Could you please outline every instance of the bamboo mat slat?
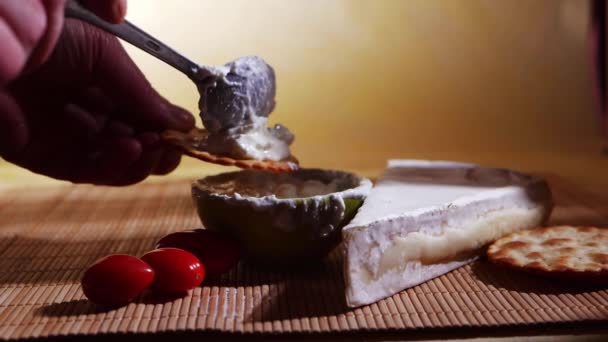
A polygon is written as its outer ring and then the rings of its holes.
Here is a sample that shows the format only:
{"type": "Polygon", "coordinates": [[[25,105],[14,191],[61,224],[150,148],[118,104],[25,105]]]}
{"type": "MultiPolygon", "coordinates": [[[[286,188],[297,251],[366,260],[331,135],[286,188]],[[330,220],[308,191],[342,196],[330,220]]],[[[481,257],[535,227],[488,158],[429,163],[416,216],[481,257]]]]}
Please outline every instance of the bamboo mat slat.
{"type": "MultiPolygon", "coordinates": [[[[305,271],[277,272],[259,271],[242,263],[231,273],[215,278],[208,278],[203,285],[182,298],[160,298],[146,291],[137,301],[122,308],[106,311],[87,302],[78,283],[85,268],[99,258],[112,253],[143,254],[161,237],[169,232],[200,227],[200,222],[193,208],[187,182],[145,184],[124,188],[73,186],[43,189],[13,189],[0,191],[0,339],[11,339],[71,335],[94,335],[112,333],[141,333],[183,331],[208,331],[234,333],[270,333],[274,334],[373,331],[405,331],[415,329],[467,327],[494,327],[501,329],[517,326],[595,321],[608,321],[608,289],[575,287],[496,268],[482,260],[368,306],[352,310],[345,308],[340,255],[336,251],[320,267],[305,271]]],[[[608,196],[586,194],[556,177],[551,182],[557,204],[552,216],[552,223],[608,226],[608,196]]]]}

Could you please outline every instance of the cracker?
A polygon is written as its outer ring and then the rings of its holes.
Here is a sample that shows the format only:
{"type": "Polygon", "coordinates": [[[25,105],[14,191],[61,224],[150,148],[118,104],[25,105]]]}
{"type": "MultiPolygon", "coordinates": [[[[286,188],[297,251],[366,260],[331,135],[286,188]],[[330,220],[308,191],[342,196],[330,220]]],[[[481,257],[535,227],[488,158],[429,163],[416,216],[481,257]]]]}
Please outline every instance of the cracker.
{"type": "Polygon", "coordinates": [[[228,166],[234,166],[245,169],[254,169],[278,173],[282,173],[294,171],[298,169],[298,162],[295,158],[291,157],[289,159],[280,161],[268,160],[236,159],[225,156],[215,155],[207,151],[200,149],[201,143],[207,138],[208,134],[205,129],[195,128],[188,133],[171,130],[164,131],[161,136],[164,140],[182,149],[185,154],[203,161],[228,166]]]}
{"type": "Polygon", "coordinates": [[[558,226],[515,232],[499,239],[489,246],[487,253],[488,257],[491,262],[509,267],[547,276],[551,276],[564,279],[583,280],[608,284],[608,229],[589,227],[558,226]]]}

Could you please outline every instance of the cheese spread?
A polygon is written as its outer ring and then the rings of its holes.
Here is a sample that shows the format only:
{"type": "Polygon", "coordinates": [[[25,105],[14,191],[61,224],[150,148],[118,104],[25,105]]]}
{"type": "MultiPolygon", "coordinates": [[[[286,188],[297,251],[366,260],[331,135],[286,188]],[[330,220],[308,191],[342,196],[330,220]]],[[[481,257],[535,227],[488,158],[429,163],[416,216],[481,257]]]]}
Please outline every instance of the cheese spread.
{"type": "Polygon", "coordinates": [[[217,155],[223,155],[238,159],[279,160],[287,159],[290,155],[289,146],[294,141],[294,136],[285,126],[279,125],[268,127],[268,118],[275,106],[275,95],[276,91],[274,70],[259,57],[248,56],[240,58],[221,67],[212,68],[202,67],[209,76],[199,86],[200,99],[199,104],[200,113],[203,124],[209,132],[208,140],[200,148],[217,155]]]}

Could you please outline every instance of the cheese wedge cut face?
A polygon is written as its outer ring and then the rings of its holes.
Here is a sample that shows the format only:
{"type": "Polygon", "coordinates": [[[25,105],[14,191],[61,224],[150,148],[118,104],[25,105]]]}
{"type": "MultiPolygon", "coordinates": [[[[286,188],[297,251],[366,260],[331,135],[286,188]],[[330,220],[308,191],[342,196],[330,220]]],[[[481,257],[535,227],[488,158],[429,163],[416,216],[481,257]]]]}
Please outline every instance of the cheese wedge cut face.
{"type": "Polygon", "coordinates": [[[390,160],[384,174],[376,184],[353,220],[343,229],[344,271],[347,305],[353,307],[369,304],[436,277],[473,261],[485,245],[509,233],[542,225],[549,215],[552,207],[551,194],[545,180],[508,170],[484,168],[473,164],[411,160],[390,160]]]}

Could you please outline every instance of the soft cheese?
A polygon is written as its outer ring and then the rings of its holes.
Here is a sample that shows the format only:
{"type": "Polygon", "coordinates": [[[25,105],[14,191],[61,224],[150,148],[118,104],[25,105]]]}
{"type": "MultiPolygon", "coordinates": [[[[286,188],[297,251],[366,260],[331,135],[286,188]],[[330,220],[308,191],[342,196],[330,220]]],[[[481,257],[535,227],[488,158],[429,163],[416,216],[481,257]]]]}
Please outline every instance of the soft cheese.
{"type": "Polygon", "coordinates": [[[507,170],[484,168],[473,164],[408,160],[391,160],[384,174],[373,189],[353,220],[343,230],[345,262],[344,268],[347,304],[352,307],[369,304],[450,271],[474,260],[479,249],[488,243],[508,233],[541,225],[551,211],[551,194],[547,185],[542,179],[507,170]]]}
{"type": "Polygon", "coordinates": [[[227,156],[236,159],[285,160],[291,156],[289,146],[293,143],[295,136],[284,125],[276,125],[272,127],[267,127],[268,118],[275,106],[276,80],[274,69],[261,58],[256,56],[246,56],[237,59],[220,67],[200,67],[205,76],[198,84],[200,96],[199,104],[200,114],[203,124],[209,133],[208,137],[200,147],[204,150],[213,154],[227,156]]]}

